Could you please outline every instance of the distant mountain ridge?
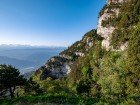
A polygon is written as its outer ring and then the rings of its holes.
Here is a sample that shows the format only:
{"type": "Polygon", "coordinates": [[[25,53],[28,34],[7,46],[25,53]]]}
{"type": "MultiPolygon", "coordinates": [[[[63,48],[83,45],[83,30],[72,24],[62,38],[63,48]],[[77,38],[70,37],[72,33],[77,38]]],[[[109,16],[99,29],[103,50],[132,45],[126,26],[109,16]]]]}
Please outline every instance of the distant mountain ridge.
{"type": "Polygon", "coordinates": [[[29,45],[15,44],[0,44],[0,49],[15,49],[13,48],[17,49],[21,49],[32,48],[65,48],[67,47],[61,46],[52,46],[38,45],[29,45]]]}
{"type": "Polygon", "coordinates": [[[17,68],[20,69],[22,69],[29,66],[29,67],[33,65],[31,64],[34,64],[34,62],[29,61],[25,60],[21,60],[14,58],[10,58],[6,56],[0,56],[0,64],[8,64],[12,65],[17,68]]]}
{"type": "Polygon", "coordinates": [[[50,57],[55,56],[59,54],[59,52],[63,51],[66,48],[64,47],[49,47],[37,46],[15,45],[0,45],[0,64],[10,64],[14,66],[19,69],[21,69],[19,70],[25,73],[29,71],[35,70],[42,65],[45,64],[46,60],[48,60],[50,57]]]}

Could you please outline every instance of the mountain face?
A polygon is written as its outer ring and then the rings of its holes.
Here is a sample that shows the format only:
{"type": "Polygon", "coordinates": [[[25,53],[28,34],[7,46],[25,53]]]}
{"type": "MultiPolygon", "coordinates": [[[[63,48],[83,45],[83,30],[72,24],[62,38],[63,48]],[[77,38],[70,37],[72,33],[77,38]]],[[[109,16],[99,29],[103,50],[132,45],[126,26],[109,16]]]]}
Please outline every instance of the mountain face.
{"type": "MultiPolygon", "coordinates": [[[[107,21],[115,17],[119,17],[118,16],[120,12],[120,8],[123,4],[125,1],[126,0],[107,0],[107,3],[109,4],[105,5],[105,6],[100,13],[97,27],[97,34],[102,36],[104,39],[102,42],[102,47],[103,47],[108,50],[111,49],[110,43],[111,39],[111,36],[116,27],[110,24],[104,24],[105,22],[109,22],[107,21]]],[[[125,48],[125,46],[123,45],[119,48],[122,50],[126,49],[125,48]]]]}
{"type": "Polygon", "coordinates": [[[76,42],[71,46],[67,49],[60,53],[59,56],[56,56],[49,59],[46,64],[38,69],[33,76],[33,80],[40,82],[44,80],[47,81],[48,76],[54,79],[59,79],[65,80],[67,87],[81,95],[91,96],[98,99],[107,99],[112,102],[109,105],[115,104],[115,100],[118,104],[123,99],[129,99],[130,103],[127,101],[121,104],[132,104],[139,105],[140,95],[140,0],[107,0],[107,3],[99,13],[99,18],[98,22],[97,29],[90,31],[83,36],[82,40],[76,42]]]}
{"type": "Polygon", "coordinates": [[[83,58],[90,49],[91,48],[97,43],[98,43],[98,40],[102,40],[102,37],[96,34],[97,32],[96,30],[92,30],[87,33],[86,33],[82,39],[82,40],[76,42],[65,50],[58,55],[60,56],[55,56],[49,59],[46,64],[37,70],[35,74],[35,77],[39,77],[38,79],[44,80],[45,79],[48,77],[56,78],[60,78],[59,79],[67,77],[68,73],[69,74],[71,70],[71,65],[73,65],[73,62],[77,60],[79,57],[83,58]]]}
{"type": "MultiPolygon", "coordinates": [[[[94,53],[98,52],[99,53],[101,52],[96,51],[97,49],[108,51],[114,51],[118,52],[118,51],[122,52],[126,50],[128,48],[130,37],[129,33],[133,31],[129,30],[136,27],[135,26],[138,22],[139,21],[138,16],[140,12],[140,5],[139,0],[107,0],[107,3],[100,12],[99,14],[99,18],[97,28],[96,30],[91,30],[90,32],[86,33],[82,39],[83,40],[78,41],[71,46],[67,49],[59,54],[59,56],[56,56],[49,59],[46,64],[37,70],[34,76],[36,79],[43,80],[47,78],[47,77],[58,78],[64,78],[66,77],[73,72],[73,64],[74,66],[75,64],[74,69],[78,66],[75,65],[79,62],[82,62],[83,59],[91,59],[91,57],[88,58],[90,52],[94,53]]],[[[96,57],[98,58],[95,62],[98,69],[100,66],[99,62],[101,62],[101,57],[96,57]]],[[[90,61],[86,60],[88,61],[82,64],[85,64],[90,61]]],[[[80,68],[79,66],[78,69],[80,68]]]]}

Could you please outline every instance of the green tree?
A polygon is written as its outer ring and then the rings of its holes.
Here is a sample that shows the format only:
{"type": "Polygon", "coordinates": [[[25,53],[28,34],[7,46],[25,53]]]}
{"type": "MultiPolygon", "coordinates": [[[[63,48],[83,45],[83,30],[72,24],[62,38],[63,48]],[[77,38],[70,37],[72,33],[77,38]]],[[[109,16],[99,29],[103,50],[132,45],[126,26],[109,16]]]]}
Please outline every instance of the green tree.
{"type": "Polygon", "coordinates": [[[27,84],[25,86],[25,93],[29,94],[34,93],[43,93],[43,92],[40,87],[38,83],[32,80],[34,79],[30,78],[27,82],[27,84]]]}
{"type": "Polygon", "coordinates": [[[0,92],[3,92],[7,90],[10,94],[11,98],[15,97],[14,96],[14,93],[16,89],[17,88],[22,85],[25,85],[26,83],[26,79],[23,78],[23,75],[20,75],[20,74],[19,70],[15,68],[10,65],[0,65],[0,86],[1,84],[2,88],[0,88],[1,89],[0,92]]]}
{"type": "Polygon", "coordinates": [[[127,58],[126,73],[127,71],[126,75],[127,73],[126,77],[127,81],[126,80],[127,86],[127,92],[129,96],[140,96],[140,24],[139,22],[138,26],[137,26],[133,29],[133,33],[130,38],[129,44],[128,45],[127,58]]]}
{"type": "Polygon", "coordinates": [[[90,95],[90,93],[92,81],[87,78],[83,78],[85,79],[81,79],[78,83],[76,89],[78,94],[83,95],[81,94],[88,96],[90,95]]]}
{"type": "Polygon", "coordinates": [[[97,83],[101,85],[102,89],[101,90],[102,97],[108,99],[116,100],[123,97],[124,99],[125,95],[125,72],[124,68],[125,62],[125,53],[123,52],[124,53],[118,52],[111,52],[113,51],[109,52],[105,55],[104,56],[101,61],[100,68],[99,78],[97,82],[97,83]]]}
{"type": "Polygon", "coordinates": [[[89,96],[91,87],[92,79],[91,80],[92,76],[91,77],[92,73],[92,70],[87,66],[83,66],[81,70],[81,74],[82,72],[80,80],[78,81],[76,89],[78,94],[81,94],[89,96]]]}

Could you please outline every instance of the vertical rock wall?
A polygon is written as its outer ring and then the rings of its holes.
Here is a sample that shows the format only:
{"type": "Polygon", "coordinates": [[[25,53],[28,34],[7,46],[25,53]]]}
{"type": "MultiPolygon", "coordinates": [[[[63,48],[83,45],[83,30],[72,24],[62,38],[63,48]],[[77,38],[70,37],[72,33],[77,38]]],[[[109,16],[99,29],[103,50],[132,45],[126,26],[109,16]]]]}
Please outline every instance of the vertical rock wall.
{"type": "Polygon", "coordinates": [[[112,49],[112,47],[110,45],[111,36],[113,32],[115,29],[116,28],[110,25],[104,26],[102,25],[103,21],[107,21],[109,18],[113,18],[114,16],[118,16],[119,12],[119,8],[111,8],[111,11],[109,7],[109,5],[115,4],[119,4],[120,5],[126,0],[107,0],[107,5],[106,9],[103,10],[103,14],[100,16],[99,17],[97,28],[97,34],[101,35],[104,39],[103,39],[102,43],[102,47],[106,49],[107,50],[112,49]],[[109,12],[110,10],[111,12],[109,12]]]}

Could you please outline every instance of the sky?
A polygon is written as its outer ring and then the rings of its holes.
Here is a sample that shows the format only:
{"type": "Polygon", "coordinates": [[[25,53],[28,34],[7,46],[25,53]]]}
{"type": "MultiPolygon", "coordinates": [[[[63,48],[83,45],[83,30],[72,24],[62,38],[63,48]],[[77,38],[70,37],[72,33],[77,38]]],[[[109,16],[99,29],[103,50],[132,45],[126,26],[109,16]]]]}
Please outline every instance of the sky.
{"type": "Polygon", "coordinates": [[[97,27],[98,17],[99,12],[105,4],[107,0],[0,0],[0,44],[19,44],[23,45],[54,46],[64,46],[66,47],[81,39],[85,33],[97,27]]]}

